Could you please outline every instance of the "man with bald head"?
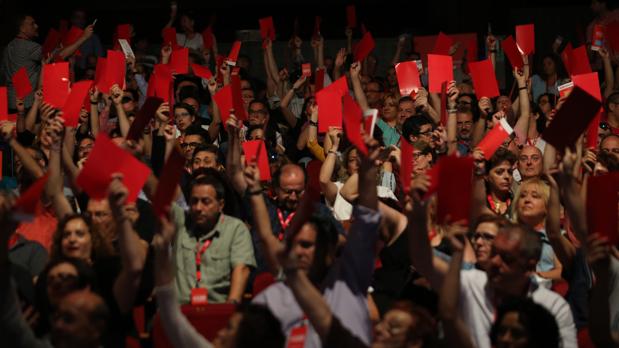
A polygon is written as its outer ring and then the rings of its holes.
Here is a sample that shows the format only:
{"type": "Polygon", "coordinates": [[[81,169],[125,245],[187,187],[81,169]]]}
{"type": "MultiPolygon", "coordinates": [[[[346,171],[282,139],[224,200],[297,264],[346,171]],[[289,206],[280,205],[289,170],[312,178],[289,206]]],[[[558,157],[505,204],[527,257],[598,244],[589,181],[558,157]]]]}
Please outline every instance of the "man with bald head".
{"type": "Polygon", "coordinates": [[[100,296],[87,290],[72,292],[62,299],[54,316],[52,323],[51,341],[54,346],[63,347],[95,347],[99,346],[106,327],[106,323],[109,316],[108,309],[100,296]]]}
{"type": "Polygon", "coordinates": [[[605,137],[604,137],[600,143],[600,150],[601,152],[605,152],[612,155],[618,159],[619,159],[619,136],[611,133],[605,137]]]}
{"type": "Polygon", "coordinates": [[[527,145],[520,151],[520,155],[518,157],[518,170],[521,176],[522,180],[540,176],[543,171],[543,156],[541,150],[535,146],[527,145]]]}

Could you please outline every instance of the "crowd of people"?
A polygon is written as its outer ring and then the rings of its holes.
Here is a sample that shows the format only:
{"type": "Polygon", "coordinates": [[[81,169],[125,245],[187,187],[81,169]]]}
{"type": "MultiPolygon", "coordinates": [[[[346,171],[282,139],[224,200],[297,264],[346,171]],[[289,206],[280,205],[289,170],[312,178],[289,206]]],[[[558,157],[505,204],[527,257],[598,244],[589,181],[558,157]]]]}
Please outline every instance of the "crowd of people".
{"type": "Polygon", "coordinates": [[[120,22],[112,41],[103,45],[84,10],[73,11],[70,26],[51,30],[41,46],[36,18],[26,14],[15,17],[15,37],[4,49],[0,62],[0,135],[4,144],[3,191],[0,195],[0,341],[8,347],[157,347],[157,335],[178,347],[619,347],[619,52],[613,49],[615,30],[619,17],[603,0],[591,1],[595,19],[587,30],[586,59],[577,65],[571,44],[557,42],[532,54],[519,36],[516,60],[504,42],[490,33],[478,33],[483,46],[475,60],[492,64],[483,81],[496,81],[497,55],[505,52],[511,65],[514,84],[489,96],[469,64],[454,59],[461,43],[452,40],[444,52],[427,52],[453,60],[453,72],[440,72],[402,36],[397,42],[391,67],[380,77],[365,27],[357,41],[353,6],[347,9],[346,46],[335,52],[325,52],[325,39],[316,28],[308,43],[293,35],[283,58],[274,54],[275,29],[270,18],[260,20],[265,79],[251,75],[251,59],[236,42],[228,56],[220,55],[213,27],[196,28],[196,13],[171,5],[169,23],[162,23],[162,41],[154,53],[143,41],[131,40],[140,29],[120,22]],[[217,333],[204,333],[185,313],[192,309],[202,316],[233,306],[234,311],[219,319],[217,333]],[[413,62],[416,72],[403,72],[403,64],[413,62]],[[301,54],[308,44],[315,55],[309,59],[301,54]]]}

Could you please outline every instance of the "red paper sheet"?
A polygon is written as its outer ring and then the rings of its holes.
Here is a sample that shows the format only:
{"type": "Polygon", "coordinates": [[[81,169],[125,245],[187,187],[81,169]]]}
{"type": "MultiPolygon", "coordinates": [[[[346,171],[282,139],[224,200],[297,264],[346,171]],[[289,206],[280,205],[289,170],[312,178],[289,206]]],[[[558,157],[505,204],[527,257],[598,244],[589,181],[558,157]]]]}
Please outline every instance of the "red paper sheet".
{"type": "Polygon", "coordinates": [[[216,104],[219,110],[224,127],[227,127],[226,124],[230,116],[230,109],[233,109],[232,86],[230,85],[226,85],[218,91],[213,97],[216,104]]]}
{"type": "Polygon", "coordinates": [[[335,127],[342,128],[342,95],[331,89],[326,88],[316,94],[316,101],[318,105],[318,133],[324,133],[328,131],[329,127],[335,127]]]}
{"type": "Polygon", "coordinates": [[[470,206],[472,186],[472,180],[473,159],[470,157],[445,156],[440,160],[439,181],[437,196],[438,196],[437,217],[439,224],[445,223],[448,216],[451,223],[462,220],[468,221],[470,212],[470,206]]]}
{"type": "Polygon", "coordinates": [[[127,42],[131,42],[131,31],[130,24],[121,24],[116,27],[116,31],[117,39],[123,39],[129,41],[127,42]]]}
{"type": "Polygon", "coordinates": [[[597,233],[608,239],[609,244],[615,246],[619,244],[618,223],[618,212],[617,207],[619,203],[618,199],[619,189],[619,173],[616,172],[599,176],[592,176],[588,178],[586,207],[587,215],[587,222],[589,233],[597,233]]]}
{"type": "Polygon", "coordinates": [[[357,27],[356,10],[355,5],[348,5],[346,8],[347,28],[355,28],[357,27]]]}
{"type": "Polygon", "coordinates": [[[77,41],[83,34],[83,30],[81,28],[74,26],[72,26],[65,36],[64,36],[62,41],[63,47],[66,47],[71,45],[77,41]]]}
{"type": "Polygon", "coordinates": [[[441,125],[442,125],[446,127],[447,125],[447,119],[448,115],[447,110],[447,86],[448,82],[444,81],[441,85],[440,97],[441,103],[441,125]]]}
{"type": "Polygon", "coordinates": [[[83,189],[88,194],[91,199],[101,200],[107,197],[108,188],[114,173],[122,173],[124,176],[123,182],[128,191],[127,203],[135,202],[140,191],[151,172],[149,168],[144,164],[136,159],[129,153],[116,145],[101,131],[96,139],[95,144],[76,180],[77,185],[83,189]]]}
{"type": "Polygon", "coordinates": [[[302,76],[309,77],[311,77],[312,67],[311,68],[311,63],[303,63],[302,66],[302,76]]]}
{"type": "MultiPolygon", "coordinates": [[[[587,73],[589,74],[573,75],[572,80],[574,86],[578,86],[601,102],[602,101],[598,73],[587,73]]],[[[598,140],[599,124],[601,120],[601,114],[603,110],[601,107],[594,119],[589,126],[587,134],[587,147],[596,149],[598,140]]]]}
{"type": "Polygon", "coordinates": [[[8,98],[7,87],[0,86],[0,120],[3,120],[8,119],[8,98]]]}
{"type": "Polygon", "coordinates": [[[439,93],[441,90],[441,84],[446,81],[449,82],[454,80],[453,69],[452,57],[450,56],[429,54],[428,57],[429,93],[439,93]]]}
{"type": "Polygon", "coordinates": [[[169,62],[169,66],[172,72],[178,74],[187,74],[189,66],[189,48],[181,48],[177,50],[173,50],[169,62]]]}
{"type": "Polygon", "coordinates": [[[152,117],[154,116],[157,109],[163,102],[163,99],[156,97],[147,97],[142,107],[137,114],[137,115],[131,125],[126,138],[128,140],[134,140],[136,141],[142,137],[143,131],[146,126],[152,117]]]}
{"type": "Polygon", "coordinates": [[[562,151],[565,147],[574,145],[581,134],[585,131],[600,109],[601,103],[593,96],[592,96],[576,85],[571,93],[557,113],[553,120],[543,133],[542,138],[547,142],[554,146],[558,151],[562,151]]]}
{"type": "Polygon", "coordinates": [[[231,82],[233,105],[237,119],[242,121],[248,118],[242,97],[241,90],[240,77],[239,74],[231,76],[231,82]]]}
{"type": "Polygon", "coordinates": [[[263,140],[253,140],[251,141],[246,141],[242,143],[243,150],[245,157],[246,165],[252,161],[256,161],[260,173],[260,177],[261,181],[271,181],[271,176],[266,147],[263,140]]]}
{"type": "Polygon", "coordinates": [[[176,49],[179,47],[177,43],[176,33],[176,29],[173,27],[169,27],[171,28],[164,28],[162,31],[163,45],[165,46],[169,45],[173,48],[171,49],[176,49]]]}
{"type": "Polygon", "coordinates": [[[512,36],[509,36],[501,42],[501,46],[511,65],[513,69],[514,68],[522,69],[524,66],[524,61],[512,36]]]}
{"type": "Polygon", "coordinates": [[[203,66],[196,64],[191,64],[191,67],[194,74],[195,75],[199,77],[204,79],[209,80],[213,77],[213,75],[209,68],[205,66],[203,66]]]}
{"type": "Polygon", "coordinates": [[[43,66],[43,101],[51,105],[55,108],[59,109],[64,106],[70,90],[69,88],[70,84],[69,77],[69,67],[68,62],[57,63],[47,64],[43,66]]]}
{"type": "MultiPolygon", "coordinates": [[[[119,51],[107,50],[107,57],[105,65],[105,76],[109,89],[116,83],[122,89],[126,88],[125,87],[126,61],[123,52],[119,51]]],[[[107,93],[110,91],[101,91],[107,93]]]]}
{"type": "Polygon", "coordinates": [[[348,139],[359,151],[365,155],[369,153],[362,137],[362,133],[363,111],[349,94],[343,96],[343,119],[345,127],[345,134],[348,139]]]}
{"type": "Polygon", "coordinates": [[[55,49],[60,43],[61,42],[61,38],[60,33],[53,28],[51,28],[48,33],[45,39],[42,49],[42,53],[43,57],[45,57],[55,49]]]}
{"type": "Polygon", "coordinates": [[[508,123],[505,118],[501,119],[499,124],[494,127],[485,136],[480,142],[477,146],[484,152],[484,156],[488,161],[496,151],[513,132],[512,127],[508,123]]]}
{"type": "Polygon", "coordinates": [[[259,19],[260,32],[262,40],[266,40],[268,38],[272,41],[276,40],[275,39],[275,29],[272,17],[267,17],[259,19]]]}
{"type": "Polygon", "coordinates": [[[154,78],[153,80],[154,92],[152,96],[160,97],[164,102],[168,102],[172,107],[172,98],[173,92],[172,88],[173,80],[172,73],[168,65],[163,64],[155,65],[154,73],[150,76],[154,78]]]}
{"type": "Polygon", "coordinates": [[[349,93],[349,91],[346,77],[344,76],[335,81],[330,85],[325,88],[334,91],[342,96],[349,93]]]}
{"type": "Polygon", "coordinates": [[[97,89],[101,92],[107,93],[111,86],[108,86],[108,83],[106,79],[106,58],[98,57],[96,66],[94,83],[97,89]]]}
{"type": "Polygon", "coordinates": [[[31,93],[33,89],[26,70],[23,66],[12,76],[12,81],[15,91],[17,99],[24,99],[31,93]]]}
{"type": "Polygon", "coordinates": [[[185,158],[178,148],[174,148],[170,154],[162,170],[152,203],[153,209],[157,217],[163,216],[168,213],[177,191],[177,187],[180,181],[184,168],[186,159],[185,158]]]}
{"type": "Polygon", "coordinates": [[[619,53],[619,21],[614,21],[607,24],[605,30],[605,37],[608,48],[614,52],[619,53]]]}
{"type": "Polygon", "coordinates": [[[360,62],[364,60],[371,52],[375,47],[375,42],[370,32],[368,30],[363,36],[356,47],[354,57],[355,55],[355,60],[360,62]]]}
{"type": "Polygon", "coordinates": [[[88,96],[89,91],[93,83],[93,80],[83,80],[85,81],[80,81],[73,84],[71,91],[62,109],[63,115],[64,120],[65,118],[65,127],[71,127],[76,128],[79,122],[79,118],[81,109],[84,103],[84,99],[88,96]]]}
{"type": "Polygon", "coordinates": [[[570,74],[571,76],[570,65],[570,59],[573,50],[571,42],[568,42],[564,49],[561,53],[561,58],[563,62],[565,68],[569,76],[570,74]]]}
{"type": "Polygon", "coordinates": [[[20,221],[28,220],[32,220],[36,213],[37,207],[41,199],[42,194],[50,174],[47,173],[39,178],[24,192],[16,200],[14,208],[16,219],[20,221]]]}
{"type": "Polygon", "coordinates": [[[408,142],[403,136],[400,140],[401,158],[401,163],[399,177],[400,175],[400,182],[405,194],[408,194],[410,190],[410,184],[412,177],[414,166],[414,149],[413,145],[408,142]]]}
{"type": "Polygon", "coordinates": [[[407,96],[411,94],[414,90],[418,90],[422,86],[420,80],[419,73],[417,65],[415,61],[405,61],[407,62],[402,62],[395,65],[395,69],[399,87],[400,93],[403,96],[407,96]]]}
{"type": "Polygon", "coordinates": [[[578,75],[582,74],[591,73],[592,71],[589,60],[587,54],[586,46],[583,45],[573,49],[569,57],[569,64],[570,66],[569,71],[571,75],[578,75]]]}
{"type": "Polygon", "coordinates": [[[469,69],[469,73],[472,79],[477,99],[484,97],[492,98],[500,95],[493,64],[490,59],[477,62],[472,62],[468,64],[469,69]]]}
{"type": "Polygon", "coordinates": [[[423,197],[423,200],[427,200],[429,198],[435,193],[437,192],[439,185],[440,160],[428,170],[426,170],[426,174],[429,178],[430,182],[428,189],[425,193],[423,197]]]}
{"type": "Polygon", "coordinates": [[[452,45],[453,47],[453,40],[447,35],[441,32],[440,32],[437,37],[432,54],[441,55],[449,55],[449,51],[451,47],[452,45]]]}
{"type": "Polygon", "coordinates": [[[231,65],[236,65],[236,61],[237,61],[241,46],[241,41],[236,40],[233,44],[229,54],[227,58],[227,62],[232,63],[231,65]]]}
{"type": "Polygon", "coordinates": [[[317,68],[315,79],[315,94],[324,88],[324,86],[325,68],[320,68],[318,70],[317,68]]]}
{"type": "Polygon", "coordinates": [[[516,26],[516,39],[518,47],[522,50],[522,54],[527,55],[531,54],[535,52],[535,35],[534,24],[529,24],[525,25],[520,25],[516,26]]]}

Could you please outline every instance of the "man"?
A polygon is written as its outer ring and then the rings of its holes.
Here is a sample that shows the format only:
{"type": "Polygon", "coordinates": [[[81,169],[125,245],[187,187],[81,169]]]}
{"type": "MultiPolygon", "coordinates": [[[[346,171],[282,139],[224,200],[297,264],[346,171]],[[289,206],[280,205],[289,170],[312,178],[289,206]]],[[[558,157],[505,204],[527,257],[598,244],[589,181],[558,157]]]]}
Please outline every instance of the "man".
{"type": "Polygon", "coordinates": [[[524,180],[535,177],[539,177],[542,173],[543,169],[543,156],[541,150],[535,146],[527,145],[520,151],[520,155],[518,157],[518,171],[522,180],[524,180]]]}
{"type": "Polygon", "coordinates": [[[473,124],[473,114],[471,110],[467,109],[459,108],[456,114],[457,122],[457,130],[458,152],[459,154],[464,156],[469,154],[471,150],[471,140],[473,124]]]}
{"type": "Polygon", "coordinates": [[[381,84],[376,80],[372,80],[366,84],[364,90],[367,100],[369,107],[372,108],[381,109],[381,104],[383,97],[383,90],[381,84]]]}
{"type": "Polygon", "coordinates": [[[209,142],[210,142],[210,138],[205,130],[199,126],[194,124],[190,124],[185,130],[180,145],[185,155],[188,165],[193,156],[194,150],[199,146],[204,145],[209,142]]]}
{"type": "Polygon", "coordinates": [[[176,281],[176,286],[179,302],[188,303],[193,294],[205,288],[209,303],[240,303],[249,277],[250,271],[256,264],[249,231],[242,221],[234,217],[223,214],[225,191],[223,184],[216,178],[211,176],[202,176],[193,182],[190,189],[189,212],[189,220],[185,223],[185,228],[180,230],[175,243],[176,265],[177,272],[176,281]]]}
{"type": "Polygon", "coordinates": [[[218,160],[218,152],[219,150],[217,146],[210,144],[205,145],[197,147],[194,151],[193,156],[191,163],[191,167],[192,173],[202,168],[213,168],[219,170],[221,166],[218,160]]]}
{"type": "Polygon", "coordinates": [[[400,98],[398,105],[399,124],[402,125],[404,122],[415,114],[415,103],[410,96],[405,96],[400,98]]]}
{"type": "Polygon", "coordinates": [[[601,152],[605,152],[612,155],[618,159],[619,159],[619,135],[611,134],[610,134],[605,137],[604,137],[600,143],[600,150],[601,152]]]}
{"type": "Polygon", "coordinates": [[[413,117],[408,118],[404,123],[402,127],[402,133],[404,137],[412,143],[419,141],[424,141],[429,144],[432,144],[432,133],[434,129],[434,125],[430,117],[427,113],[422,113],[417,114],[413,117]]]}
{"type": "MultiPolygon", "coordinates": [[[[80,48],[80,56],[76,57],[77,64],[81,70],[86,68],[88,61],[89,57],[103,57],[105,53],[103,46],[99,37],[94,33],[90,38],[83,43],[80,48]]],[[[71,23],[72,25],[82,29],[86,28],[88,24],[87,22],[88,18],[86,11],[80,8],[73,11],[71,18],[71,23]]]]}
{"type": "MultiPolygon", "coordinates": [[[[1,69],[2,77],[8,88],[8,105],[10,109],[15,109],[15,90],[12,81],[12,76],[23,66],[26,70],[30,83],[35,89],[39,82],[39,78],[41,70],[42,48],[38,43],[34,41],[38,36],[38,26],[34,18],[29,15],[20,15],[16,17],[15,25],[16,37],[6,46],[2,58],[2,65],[1,69]]],[[[33,104],[33,96],[31,93],[25,100],[26,109],[33,104]]]]}

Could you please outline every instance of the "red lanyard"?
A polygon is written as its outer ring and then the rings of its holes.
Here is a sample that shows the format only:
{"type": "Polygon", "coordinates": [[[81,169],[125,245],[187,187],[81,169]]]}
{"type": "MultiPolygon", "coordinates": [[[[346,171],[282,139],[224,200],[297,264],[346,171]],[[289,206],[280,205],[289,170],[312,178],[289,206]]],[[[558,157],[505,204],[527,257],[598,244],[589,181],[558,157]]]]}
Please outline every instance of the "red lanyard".
{"type": "Polygon", "coordinates": [[[277,209],[278,218],[281,226],[281,230],[278,236],[278,238],[281,242],[283,240],[284,236],[285,229],[288,227],[295,214],[295,212],[290,213],[286,219],[284,219],[282,211],[279,209],[277,209]]]}
{"type": "Polygon", "coordinates": [[[8,250],[11,250],[17,243],[19,239],[19,238],[17,233],[14,233],[10,238],[8,242],[8,250]]]}
{"type": "Polygon", "coordinates": [[[196,288],[199,288],[200,283],[201,279],[201,255],[206,252],[206,251],[212,242],[212,241],[213,240],[209,239],[204,242],[204,243],[200,249],[196,251],[196,255],[195,259],[196,263],[196,288]]]}
{"type": "MultiPolygon", "coordinates": [[[[496,204],[491,195],[488,195],[487,197],[491,210],[495,213],[499,215],[501,215],[500,211],[498,210],[496,204]]],[[[503,203],[505,203],[508,209],[511,204],[511,199],[507,199],[507,201],[503,203]]]]}

